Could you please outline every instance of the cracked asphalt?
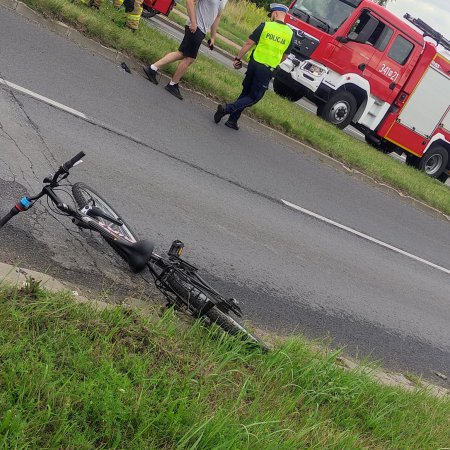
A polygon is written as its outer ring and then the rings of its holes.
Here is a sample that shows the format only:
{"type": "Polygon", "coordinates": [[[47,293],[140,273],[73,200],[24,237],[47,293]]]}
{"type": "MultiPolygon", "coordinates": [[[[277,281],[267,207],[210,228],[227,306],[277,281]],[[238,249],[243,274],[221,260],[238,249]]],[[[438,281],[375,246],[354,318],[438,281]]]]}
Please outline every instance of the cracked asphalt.
{"type": "MultiPolygon", "coordinates": [[[[39,191],[43,177],[82,149],[87,153],[84,164],[73,169],[71,181],[84,181],[104,195],[119,210],[139,236],[153,238],[158,252],[166,250],[175,237],[187,242],[187,259],[205,270],[206,277],[227,294],[243,300],[246,318],[261,328],[282,333],[301,332],[310,337],[331,339],[334,345],[345,345],[347,353],[372,357],[397,370],[408,370],[432,379],[434,371],[450,374],[450,340],[449,275],[282,205],[282,198],[441,266],[450,269],[449,221],[366,179],[350,173],[328,159],[247,119],[238,133],[211,122],[215,104],[188,92],[182,103],[136,74],[128,75],[117,66],[0,7],[0,43],[1,77],[83,112],[114,129],[121,129],[136,138],[132,140],[4,87],[0,88],[0,213],[5,214],[24,193],[39,191]]],[[[124,272],[125,267],[99,239],[79,230],[43,203],[16,217],[0,233],[0,260],[15,263],[100,291],[123,292],[144,290],[141,277],[124,272]]]]}

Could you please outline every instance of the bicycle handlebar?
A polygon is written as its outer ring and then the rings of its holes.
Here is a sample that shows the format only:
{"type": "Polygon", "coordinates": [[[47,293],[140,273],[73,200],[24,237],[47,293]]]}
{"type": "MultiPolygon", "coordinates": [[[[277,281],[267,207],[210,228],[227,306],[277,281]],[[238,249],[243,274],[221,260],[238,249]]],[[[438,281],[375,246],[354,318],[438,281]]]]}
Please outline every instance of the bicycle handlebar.
{"type": "Polygon", "coordinates": [[[51,188],[58,185],[58,179],[60,175],[68,175],[71,168],[85,156],[85,152],[81,151],[76,155],[68,161],[61,165],[57,172],[53,176],[53,181],[49,178],[45,179],[43,183],[48,182],[49,184],[50,191],[43,190],[37,195],[33,197],[25,197],[17,204],[10,210],[10,212],[0,219],[0,229],[10,220],[16,215],[23,211],[25,211],[29,209],[37,199],[41,198],[44,194],[50,195],[54,201],[58,199],[56,195],[51,195],[52,191],[51,188]]]}
{"type": "Polygon", "coordinates": [[[67,172],[79,161],[85,156],[85,152],[82,151],[80,152],[68,161],[60,166],[67,172]]]}
{"type": "Polygon", "coordinates": [[[20,212],[16,207],[17,206],[14,206],[7,215],[0,219],[0,228],[2,228],[9,220],[20,212]]]}
{"type": "MultiPolygon", "coordinates": [[[[69,173],[69,170],[79,161],[85,156],[85,153],[82,151],[76,155],[68,161],[62,164],[55,174],[53,176],[52,180],[52,184],[55,185],[58,183],[60,175],[65,175],[63,176],[67,177],[69,173]]],[[[45,182],[47,179],[43,181],[45,182]]]]}

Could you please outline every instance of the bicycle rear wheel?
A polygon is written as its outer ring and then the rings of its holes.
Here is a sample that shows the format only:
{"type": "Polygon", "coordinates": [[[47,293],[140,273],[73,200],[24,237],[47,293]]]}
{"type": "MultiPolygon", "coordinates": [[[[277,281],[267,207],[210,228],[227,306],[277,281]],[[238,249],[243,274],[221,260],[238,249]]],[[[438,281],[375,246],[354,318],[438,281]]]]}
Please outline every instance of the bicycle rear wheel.
{"type": "Polygon", "coordinates": [[[265,352],[269,351],[269,347],[259,338],[249,331],[237,321],[232,317],[215,306],[206,313],[206,316],[210,319],[212,323],[215,323],[221,327],[225,331],[232,335],[241,335],[253,343],[256,344],[265,352]]]}
{"type": "MultiPolygon", "coordinates": [[[[179,296],[191,312],[198,313],[203,309],[206,304],[209,296],[199,288],[190,280],[188,275],[184,274],[183,276],[178,272],[172,272],[164,281],[168,285],[175,295],[179,296]]],[[[264,342],[249,331],[231,316],[218,308],[217,306],[214,306],[204,314],[212,323],[215,323],[228,333],[235,336],[240,336],[245,340],[260,347],[265,352],[269,350],[268,346],[264,342]]]]}
{"type": "MultiPolygon", "coordinates": [[[[79,182],[74,184],[72,187],[73,196],[77,204],[80,209],[86,208],[90,206],[94,206],[100,209],[110,217],[120,221],[123,225],[118,225],[113,223],[102,217],[96,217],[95,220],[103,226],[108,228],[109,230],[123,238],[133,243],[138,240],[131,229],[111,205],[99,194],[95,190],[83,183],[79,182]]],[[[110,243],[108,239],[106,239],[108,243],[110,243]]]]}

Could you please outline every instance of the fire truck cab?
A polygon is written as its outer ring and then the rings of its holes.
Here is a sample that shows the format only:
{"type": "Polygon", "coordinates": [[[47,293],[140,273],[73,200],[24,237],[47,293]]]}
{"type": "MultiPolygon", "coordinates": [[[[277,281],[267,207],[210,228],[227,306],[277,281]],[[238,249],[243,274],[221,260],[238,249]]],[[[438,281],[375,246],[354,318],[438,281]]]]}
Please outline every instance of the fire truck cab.
{"type": "Polygon", "coordinates": [[[445,55],[438,52],[436,43],[427,41],[424,36],[429,36],[445,47],[449,42],[421,21],[407,17],[422,33],[371,0],[296,0],[291,3],[286,21],[295,31],[295,43],[291,54],[277,69],[274,79],[274,89],[276,93],[295,102],[305,96],[318,106],[317,114],[339,128],[344,128],[351,123],[365,134],[367,141],[386,153],[393,151],[407,153],[407,162],[418,167],[434,177],[444,179],[448,176],[450,145],[450,61],[445,55]],[[437,155],[424,161],[423,156],[432,148],[440,148],[437,155]],[[424,127],[424,116],[428,118],[424,127]]]}

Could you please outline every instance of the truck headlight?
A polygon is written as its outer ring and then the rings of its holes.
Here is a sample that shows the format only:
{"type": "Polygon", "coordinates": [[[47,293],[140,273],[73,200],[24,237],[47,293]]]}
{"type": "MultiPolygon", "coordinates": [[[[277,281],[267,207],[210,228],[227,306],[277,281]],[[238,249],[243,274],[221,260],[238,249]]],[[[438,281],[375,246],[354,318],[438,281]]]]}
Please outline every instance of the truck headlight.
{"type": "Polygon", "coordinates": [[[327,70],[323,67],[310,62],[308,62],[303,66],[303,70],[307,71],[308,72],[317,77],[319,77],[323,75],[326,71],[327,70]]]}

